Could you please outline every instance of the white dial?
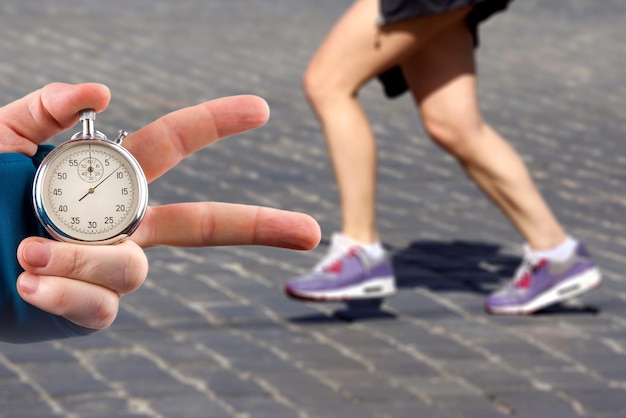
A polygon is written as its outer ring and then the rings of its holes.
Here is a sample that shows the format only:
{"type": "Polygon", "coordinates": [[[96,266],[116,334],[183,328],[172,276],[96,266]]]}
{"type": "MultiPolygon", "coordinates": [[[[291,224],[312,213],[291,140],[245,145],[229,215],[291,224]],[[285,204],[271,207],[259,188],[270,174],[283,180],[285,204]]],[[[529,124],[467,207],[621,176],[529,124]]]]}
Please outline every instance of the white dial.
{"type": "Polygon", "coordinates": [[[78,165],[79,174],[85,181],[90,182],[95,182],[100,180],[104,174],[104,165],[99,159],[94,157],[90,151],[88,158],[84,158],[78,165]]]}
{"type": "Polygon", "coordinates": [[[142,170],[129,152],[120,146],[108,140],[94,139],[78,139],[66,143],[51,152],[42,164],[35,179],[34,198],[37,214],[44,225],[58,239],[88,243],[111,243],[125,238],[135,230],[144,214],[147,203],[147,187],[142,170]]]}

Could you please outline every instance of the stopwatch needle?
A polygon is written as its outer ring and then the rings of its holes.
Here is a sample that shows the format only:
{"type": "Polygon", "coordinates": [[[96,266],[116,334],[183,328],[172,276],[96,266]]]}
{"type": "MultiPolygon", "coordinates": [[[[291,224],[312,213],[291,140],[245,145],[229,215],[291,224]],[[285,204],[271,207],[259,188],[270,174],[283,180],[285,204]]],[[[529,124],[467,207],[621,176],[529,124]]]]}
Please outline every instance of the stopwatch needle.
{"type": "Polygon", "coordinates": [[[108,175],[103,179],[95,186],[94,187],[89,189],[87,193],[81,197],[78,201],[80,202],[81,201],[90,194],[94,193],[96,188],[98,187],[103,183],[109,178],[123,166],[120,165],[108,175]]]}
{"type": "Polygon", "coordinates": [[[90,188],[86,194],[82,196],[79,200],[79,202],[83,200],[87,195],[95,193],[94,192],[95,188],[90,188]]]}

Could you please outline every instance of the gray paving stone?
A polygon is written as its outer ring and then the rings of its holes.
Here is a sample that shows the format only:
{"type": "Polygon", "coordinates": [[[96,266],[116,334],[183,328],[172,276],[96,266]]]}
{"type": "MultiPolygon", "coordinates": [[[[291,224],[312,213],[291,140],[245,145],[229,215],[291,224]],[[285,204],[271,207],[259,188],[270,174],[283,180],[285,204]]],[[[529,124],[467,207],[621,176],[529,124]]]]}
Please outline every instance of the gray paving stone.
{"type": "Polygon", "coordinates": [[[3,404],[14,403],[17,401],[37,401],[38,397],[38,393],[29,385],[19,381],[20,380],[15,378],[13,379],[8,379],[0,381],[0,399],[3,404]]]}
{"type": "Polygon", "coordinates": [[[511,389],[494,389],[491,393],[500,400],[512,408],[514,416],[534,417],[545,416],[566,417],[568,416],[573,417],[580,416],[574,407],[566,401],[561,399],[553,393],[541,392],[530,389],[523,390],[511,389]]]}
{"type": "Polygon", "coordinates": [[[542,370],[533,372],[531,375],[542,383],[546,383],[555,388],[553,389],[567,391],[571,389],[584,389],[601,391],[607,387],[606,385],[597,379],[592,378],[589,374],[583,371],[574,369],[572,370],[542,370]]]}
{"type": "Polygon", "coordinates": [[[509,410],[503,410],[487,399],[466,394],[462,394],[450,395],[442,393],[443,394],[436,394],[432,396],[435,406],[450,416],[457,417],[497,417],[510,416],[509,410]]]}
{"type": "Polygon", "coordinates": [[[63,398],[59,399],[61,405],[66,413],[90,417],[102,417],[114,415],[145,417],[150,416],[150,414],[145,414],[134,410],[133,406],[129,404],[128,400],[115,395],[104,393],[90,395],[73,398],[63,398]]]}
{"type": "Polygon", "coordinates": [[[624,414],[626,410],[623,404],[622,389],[617,389],[606,388],[601,390],[577,389],[569,390],[567,393],[575,399],[588,411],[593,411],[592,413],[600,415],[613,414],[619,413],[624,414]]]}
{"type": "Polygon", "coordinates": [[[57,363],[73,363],[75,360],[70,353],[63,350],[52,347],[48,344],[44,343],[36,343],[38,344],[26,345],[20,345],[2,344],[1,351],[2,355],[8,359],[11,363],[18,364],[27,364],[48,363],[52,362],[57,363]]]}
{"type": "Polygon", "coordinates": [[[90,371],[85,369],[84,365],[75,362],[73,363],[54,363],[31,365],[24,366],[23,371],[29,375],[38,385],[53,397],[77,396],[94,393],[111,391],[110,387],[101,381],[90,371]]]}
{"type": "Polygon", "coordinates": [[[61,415],[54,412],[49,406],[42,402],[33,401],[28,403],[21,402],[11,403],[1,403],[2,411],[0,415],[3,418],[35,418],[44,416],[47,417],[60,417],[61,415]]]}
{"type": "Polygon", "coordinates": [[[241,414],[247,414],[251,416],[262,418],[288,418],[293,416],[296,412],[292,409],[278,402],[274,399],[268,398],[259,398],[248,396],[244,397],[231,398],[228,400],[232,407],[241,414]]]}

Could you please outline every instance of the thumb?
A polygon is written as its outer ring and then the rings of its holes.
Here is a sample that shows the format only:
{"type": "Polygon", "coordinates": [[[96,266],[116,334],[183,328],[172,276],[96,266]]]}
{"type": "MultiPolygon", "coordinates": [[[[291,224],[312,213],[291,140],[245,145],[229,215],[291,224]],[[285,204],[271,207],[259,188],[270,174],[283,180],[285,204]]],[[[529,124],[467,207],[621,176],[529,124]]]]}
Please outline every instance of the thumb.
{"type": "Polygon", "coordinates": [[[86,83],[74,85],[61,83],[52,83],[26,96],[0,108],[0,152],[17,152],[31,156],[35,154],[38,145],[53,136],[71,127],[77,123],[80,111],[87,108],[92,108],[97,112],[106,109],[110,100],[110,91],[105,85],[96,83],[86,83]]]}

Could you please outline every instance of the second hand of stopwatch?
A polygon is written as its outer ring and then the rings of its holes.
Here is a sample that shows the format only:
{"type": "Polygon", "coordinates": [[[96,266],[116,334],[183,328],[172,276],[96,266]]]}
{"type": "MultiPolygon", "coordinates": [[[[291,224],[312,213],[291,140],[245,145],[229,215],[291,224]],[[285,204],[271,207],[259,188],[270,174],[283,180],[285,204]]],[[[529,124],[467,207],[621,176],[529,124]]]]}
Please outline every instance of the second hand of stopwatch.
{"type": "Polygon", "coordinates": [[[94,193],[96,188],[98,187],[114,174],[116,172],[121,168],[121,165],[120,165],[102,180],[95,186],[94,187],[89,189],[87,193],[81,197],[78,201],[80,202],[81,201],[87,196],[94,193]]]}

